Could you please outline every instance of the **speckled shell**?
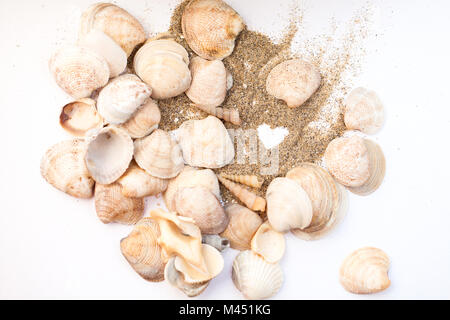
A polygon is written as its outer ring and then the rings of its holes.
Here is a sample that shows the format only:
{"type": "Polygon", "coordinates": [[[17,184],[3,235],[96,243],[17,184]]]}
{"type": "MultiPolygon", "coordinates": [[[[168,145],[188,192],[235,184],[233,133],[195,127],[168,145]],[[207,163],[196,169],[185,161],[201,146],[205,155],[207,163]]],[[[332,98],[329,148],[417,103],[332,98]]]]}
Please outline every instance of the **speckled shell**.
{"type": "Polygon", "coordinates": [[[149,98],[146,103],[139,107],[133,115],[124,123],[118,126],[128,132],[132,138],[140,138],[144,137],[148,135],[158,128],[161,119],[161,115],[157,102],[149,98]]]}
{"type": "Polygon", "coordinates": [[[103,126],[103,120],[97,111],[95,100],[87,98],[84,98],[65,105],[62,109],[60,116],[60,124],[62,128],[71,134],[78,137],[87,136],[97,133],[103,126]]]}
{"type": "Polygon", "coordinates": [[[255,234],[252,239],[251,244],[251,250],[260,256],[266,261],[270,263],[276,263],[281,260],[284,255],[286,246],[285,241],[284,234],[277,231],[272,227],[268,221],[266,221],[260,226],[255,234]]]}

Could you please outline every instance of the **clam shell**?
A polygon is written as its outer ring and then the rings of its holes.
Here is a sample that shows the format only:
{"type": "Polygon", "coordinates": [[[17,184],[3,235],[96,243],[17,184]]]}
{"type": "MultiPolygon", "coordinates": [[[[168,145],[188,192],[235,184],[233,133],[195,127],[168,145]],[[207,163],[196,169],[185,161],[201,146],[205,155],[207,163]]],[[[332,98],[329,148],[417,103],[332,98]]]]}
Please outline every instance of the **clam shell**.
{"type": "Polygon", "coordinates": [[[209,60],[222,59],[228,56],[233,52],[235,44],[235,40],[238,35],[245,27],[243,20],[231,7],[221,0],[193,0],[186,6],[182,16],[182,28],[183,34],[190,48],[201,57],[209,60]]]}
{"type": "Polygon", "coordinates": [[[175,261],[176,257],[173,257],[168,260],[164,272],[164,276],[167,281],[173,286],[179,289],[189,297],[194,297],[200,295],[206,288],[209,284],[210,281],[207,281],[195,283],[187,283],[184,279],[184,275],[179,271],[175,267],[175,261]]]}
{"type": "Polygon", "coordinates": [[[283,275],[281,267],[277,263],[273,264],[267,262],[261,257],[251,251],[248,250],[240,252],[233,262],[232,269],[232,279],[237,289],[248,299],[264,299],[269,298],[276,294],[282,286],[283,280],[283,275]]]}
{"type": "Polygon", "coordinates": [[[266,261],[270,263],[275,263],[281,260],[285,252],[285,241],[284,234],[277,231],[273,229],[271,225],[266,221],[260,226],[255,234],[252,239],[251,244],[251,250],[260,256],[266,261]]]}
{"type": "Polygon", "coordinates": [[[219,181],[234,195],[248,207],[249,209],[259,211],[265,211],[266,207],[266,200],[263,198],[258,196],[254,193],[248,190],[242,186],[220,176],[218,176],[219,181]]]}
{"type": "Polygon", "coordinates": [[[375,293],[384,290],[390,286],[390,281],[388,275],[388,271],[390,263],[388,256],[382,250],[371,247],[365,247],[355,251],[346,258],[342,264],[339,274],[342,286],[349,292],[360,294],[364,294],[375,293]]]}
{"type": "Polygon", "coordinates": [[[150,135],[144,138],[135,140],[134,145],[134,154],[137,164],[152,176],[164,179],[172,178],[178,175],[183,168],[184,164],[179,145],[173,140],[167,132],[157,129],[150,135]]]}
{"type": "Polygon", "coordinates": [[[49,62],[49,69],[59,87],[61,87],[64,91],[75,99],[79,99],[89,97],[93,91],[106,85],[110,76],[109,68],[107,62],[104,58],[93,51],[83,47],[73,46],[66,46],[57,50],[52,56],[49,62]]]}
{"type": "Polygon", "coordinates": [[[75,139],[58,143],[47,150],[40,163],[40,171],[43,178],[50,184],[56,188],[72,196],[79,198],[91,198],[93,195],[94,181],[90,176],[84,160],[87,148],[86,143],[80,139],[75,139]]]}
{"type": "Polygon", "coordinates": [[[132,231],[128,236],[120,241],[121,252],[125,258],[137,273],[146,280],[155,282],[164,280],[164,270],[165,264],[162,259],[161,254],[161,249],[157,241],[157,240],[160,235],[158,224],[150,218],[143,218],[137,222],[132,231]]]}
{"type": "Polygon", "coordinates": [[[161,114],[156,101],[149,98],[146,103],[139,107],[133,115],[124,123],[119,126],[121,128],[127,131],[129,135],[133,138],[140,138],[144,137],[148,135],[156,129],[157,129],[161,118],[161,114]]]}
{"type": "Polygon", "coordinates": [[[103,126],[103,120],[97,111],[94,99],[84,98],[65,105],[62,109],[60,116],[60,124],[62,128],[71,134],[78,137],[86,136],[99,131],[103,126]]]}
{"type": "Polygon", "coordinates": [[[202,235],[202,242],[203,244],[207,244],[213,247],[219,251],[222,251],[230,247],[230,243],[228,239],[222,237],[216,234],[204,234],[206,235],[202,235]]]}
{"type": "Polygon", "coordinates": [[[229,180],[249,186],[253,188],[260,189],[263,183],[264,183],[264,179],[254,175],[240,175],[232,174],[220,173],[220,176],[229,180]]]}
{"type": "Polygon", "coordinates": [[[91,175],[96,182],[103,184],[108,184],[112,183],[122,176],[129,166],[133,156],[133,141],[125,131],[116,127],[111,126],[103,128],[96,136],[93,136],[88,145],[88,149],[85,157],[86,165],[91,175]]]}

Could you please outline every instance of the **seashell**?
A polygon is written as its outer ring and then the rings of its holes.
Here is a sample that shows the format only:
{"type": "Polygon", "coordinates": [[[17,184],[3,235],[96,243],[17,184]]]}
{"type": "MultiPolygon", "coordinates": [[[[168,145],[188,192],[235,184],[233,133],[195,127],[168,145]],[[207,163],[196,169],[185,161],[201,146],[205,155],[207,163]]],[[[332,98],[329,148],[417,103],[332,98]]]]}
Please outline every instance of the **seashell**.
{"type": "Polygon", "coordinates": [[[146,34],[144,29],[137,19],[136,19],[125,10],[111,3],[97,3],[90,6],[81,16],[79,36],[81,39],[93,29],[100,30],[110,37],[126,52],[127,56],[130,56],[135,47],[146,40],[146,34]]]}
{"type": "Polygon", "coordinates": [[[189,297],[194,297],[200,295],[208,286],[210,281],[206,281],[195,283],[187,283],[184,279],[184,275],[179,271],[175,267],[175,261],[177,257],[171,257],[168,261],[165,267],[164,274],[165,279],[173,286],[179,289],[189,297]]]}
{"type": "Polygon", "coordinates": [[[344,121],[347,128],[353,130],[359,130],[367,134],[373,134],[379,131],[383,125],[385,116],[384,113],[384,108],[382,103],[377,94],[373,91],[360,87],[351,91],[344,101],[344,121]]]}
{"type": "Polygon", "coordinates": [[[281,268],[278,263],[273,264],[266,261],[255,253],[249,250],[247,250],[239,253],[233,262],[232,269],[232,279],[237,289],[248,299],[257,299],[257,300],[269,298],[276,294],[282,286],[283,280],[283,273],[281,268]]]}
{"type": "Polygon", "coordinates": [[[277,231],[266,221],[260,226],[251,241],[251,250],[260,256],[266,261],[270,263],[276,263],[281,260],[284,254],[285,250],[285,241],[284,234],[277,231]]]}
{"type": "Polygon", "coordinates": [[[168,184],[168,180],[157,178],[152,176],[147,173],[142,169],[133,161],[130,165],[126,172],[116,181],[121,187],[121,191],[124,196],[129,197],[136,197],[138,198],[156,195],[165,191],[168,184]]]}
{"type": "Polygon", "coordinates": [[[139,107],[146,103],[151,94],[152,90],[136,76],[131,74],[125,74],[114,79],[105,87],[100,91],[97,102],[98,111],[107,122],[113,124],[120,124],[124,123],[131,118],[133,114],[137,111],[139,107]]]}
{"type": "Polygon", "coordinates": [[[366,294],[379,292],[386,289],[390,286],[390,281],[388,275],[388,271],[390,263],[389,259],[385,252],[377,248],[369,247],[365,247],[355,251],[346,258],[340,268],[340,281],[342,285],[347,291],[358,294],[366,294]]]}
{"type": "Polygon", "coordinates": [[[260,189],[263,183],[264,183],[264,179],[261,178],[254,175],[240,175],[232,174],[220,173],[220,176],[229,180],[249,186],[253,188],[260,189]]]}
{"type": "Polygon", "coordinates": [[[144,104],[140,106],[134,114],[124,123],[118,126],[128,132],[132,138],[141,138],[146,136],[153,132],[156,128],[157,129],[161,118],[161,114],[156,102],[150,98],[144,104]]]}
{"type": "Polygon", "coordinates": [[[286,177],[295,181],[301,185],[308,195],[311,201],[313,214],[311,222],[309,226],[303,229],[293,229],[292,233],[298,237],[305,240],[315,240],[325,235],[342,220],[346,213],[347,209],[347,194],[345,189],[335,181],[331,175],[324,169],[312,163],[302,163],[297,167],[289,171],[286,175],[286,177]]]}
{"type": "Polygon", "coordinates": [[[47,150],[40,163],[40,171],[43,178],[50,184],[59,190],[78,198],[91,198],[93,195],[94,181],[90,176],[84,160],[87,148],[85,142],[79,138],[58,143],[47,150]]]}
{"type": "Polygon", "coordinates": [[[134,68],[137,75],[153,89],[152,98],[157,99],[166,99],[180,95],[188,89],[191,82],[191,74],[188,66],[189,58],[187,51],[179,44],[172,40],[164,40],[156,40],[148,42],[137,51],[134,60],[134,68]]]}
{"type": "Polygon", "coordinates": [[[180,145],[183,155],[184,161],[191,166],[209,168],[220,168],[232,162],[234,158],[234,145],[223,123],[217,117],[209,116],[202,120],[189,120],[184,122],[174,133],[175,138],[180,145]]]}
{"type": "Polygon", "coordinates": [[[160,235],[158,224],[150,218],[143,218],[137,222],[132,231],[128,236],[120,241],[121,252],[125,258],[137,273],[146,280],[156,282],[164,280],[164,270],[165,264],[162,259],[161,254],[161,249],[157,241],[157,240],[160,235]]]}
{"type": "Polygon", "coordinates": [[[265,211],[266,207],[266,200],[263,198],[258,196],[250,191],[246,189],[242,186],[220,176],[218,176],[219,181],[234,195],[248,207],[249,209],[257,211],[265,211]]]}
{"type": "Polygon", "coordinates": [[[220,236],[216,234],[205,234],[203,235],[202,236],[202,242],[203,244],[207,244],[213,247],[219,251],[222,251],[230,247],[230,241],[227,239],[220,236]]]}
{"type": "Polygon", "coordinates": [[[325,152],[324,157],[327,167],[330,172],[337,181],[345,186],[352,192],[359,195],[367,195],[375,191],[381,184],[384,178],[385,172],[385,159],[381,148],[373,141],[356,136],[346,137],[337,138],[330,142],[325,152]]]}
{"type": "Polygon", "coordinates": [[[125,224],[134,224],[140,220],[144,213],[144,198],[129,198],[122,195],[120,185],[116,183],[106,185],[97,183],[95,187],[95,206],[98,218],[105,224],[115,222],[125,224]]]}
{"type": "Polygon", "coordinates": [[[190,48],[201,57],[209,60],[222,59],[227,57],[233,52],[236,38],[243,29],[245,25],[242,19],[231,7],[221,0],[192,0],[185,8],[182,17],[182,28],[183,34],[190,48]]]}
{"type": "Polygon", "coordinates": [[[85,159],[86,165],[92,177],[97,183],[108,184],[115,182],[119,178],[120,178],[127,169],[133,157],[133,141],[125,131],[116,127],[110,126],[104,128],[95,136],[89,142],[85,159]]]}
{"type": "Polygon", "coordinates": [[[104,58],[93,51],[83,47],[71,46],[66,46],[57,50],[52,56],[49,62],[49,69],[59,87],[75,99],[79,99],[89,97],[93,91],[106,85],[110,76],[109,68],[107,62],[104,58]]]}
{"type": "Polygon", "coordinates": [[[231,204],[225,207],[225,210],[229,217],[229,222],[227,228],[220,235],[230,241],[231,248],[238,250],[249,250],[251,247],[251,240],[258,229],[263,222],[262,218],[254,212],[245,207],[238,204],[231,204]]]}
{"type": "Polygon", "coordinates": [[[274,229],[280,232],[285,232],[297,228],[303,229],[309,226],[312,220],[312,206],[311,201],[308,195],[301,185],[295,181],[287,178],[274,178],[270,184],[267,190],[266,196],[267,200],[267,216],[270,223],[274,229]]]}
{"type": "Polygon", "coordinates": [[[78,45],[84,47],[88,48],[104,58],[107,61],[110,73],[110,78],[116,77],[124,71],[127,65],[127,55],[123,49],[111,38],[103,32],[99,30],[92,29],[86,34],[81,37],[78,41],[78,45]]]}
{"type": "Polygon", "coordinates": [[[233,80],[234,82],[232,74],[228,69],[227,71],[227,86],[226,84],[227,91],[231,89],[233,86],[233,80]]]}
{"type": "Polygon", "coordinates": [[[290,108],[298,107],[305,103],[319,87],[321,82],[321,75],[317,68],[308,62],[298,59],[291,59],[283,62],[274,67],[267,77],[266,86],[267,92],[276,98],[284,100],[290,108]]]}
{"type": "Polygon", "coordinates": [[[223,209],[219,201],[208,188],[201,186],[197,186],[195,187],[179,189],[174,198],[176,211],[181,216],[192,218],[194,222],[200,229],[203,234],[217,234],[223,231],[226,227],[229,220],[228,216],[223,209]]]}
{"type": "Polygon", "coordinates": [[[214,194],[219,201],[221,200],[220,189],[218,181],[216,176],[212,170],[208,169],[200,170],[186,165],[176,178],[170,180],[167,188],[163,195],[164,196],[165,204],[169,211],[176,211],[175,202],[175,196],[178,191],[184,188],[196,187],[197,186],[202,186],[208,189],[212,193],[214,194]]]}
{"type": "Polygon", "coordinates": [[[183,168],[184,164],[180,147],[170,136],[167,132],[157,129],[150,135],[144,138],[135,140],[134,145],[134,156],[137,164],[152,176],[164,179],[172,178],[178,175],[183,168]]]}
{"type": "Polygon", "coordinates": [[[60,124],[62,128],[71,134],[78,137],[85,136],[98,131],[103,128],[103,119],[98,113],[93,99],[85,98],[65,105],[62,109],[60,116],[60,124]]]}

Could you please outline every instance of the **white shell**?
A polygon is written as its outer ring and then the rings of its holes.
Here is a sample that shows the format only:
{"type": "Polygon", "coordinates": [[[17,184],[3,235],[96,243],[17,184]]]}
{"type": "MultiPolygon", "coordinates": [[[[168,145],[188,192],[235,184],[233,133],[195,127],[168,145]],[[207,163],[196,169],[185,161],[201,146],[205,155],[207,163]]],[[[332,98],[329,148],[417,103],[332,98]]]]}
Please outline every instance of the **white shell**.
{"type": "Polygon", "coordinates": [[[127,131],[132,138],[140,138],[144,137],[148,135],[158,128],[161,118],[161,114],[157,102],[150,98],[140,107],[139,107],[133,115],[124,123],[119,126],[127,131]]]}
{"type": "Polygon", "coordinates": [[[95,100],[88,98],[84,98],[65,105],[62,109],[60,116],[60,124],[62,128],[71,134],[78,137],[91,135],[97,133],[103,126],[103,120],[97,111],[95,100]]]}
{"type": "Polygon", "coordinates": [[[275,263],[281,260],[284,254],[285,250],[285,241],[284,234],[277,231],[273,229],[271,225],[267,221],[261,225],[253,237],[251,243],[251,250],[259,255],[264,258],[264,260],[270,263],[275,263]]]}

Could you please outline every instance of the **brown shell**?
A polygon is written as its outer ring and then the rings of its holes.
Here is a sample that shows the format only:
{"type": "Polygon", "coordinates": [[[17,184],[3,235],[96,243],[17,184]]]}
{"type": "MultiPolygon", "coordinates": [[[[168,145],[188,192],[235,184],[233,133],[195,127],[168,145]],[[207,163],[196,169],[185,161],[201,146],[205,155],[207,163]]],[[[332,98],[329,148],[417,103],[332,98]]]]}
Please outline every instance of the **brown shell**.
{"type": "Polygon", "coordinates": [[[95,100],[87,98],[84,98],[65,105],[62,109],[60,116],[60,124],[62,128],[74,136],[81,137],[89,134],[101,129],[103,126],[103,120],[97,111],[95,100]]]}

